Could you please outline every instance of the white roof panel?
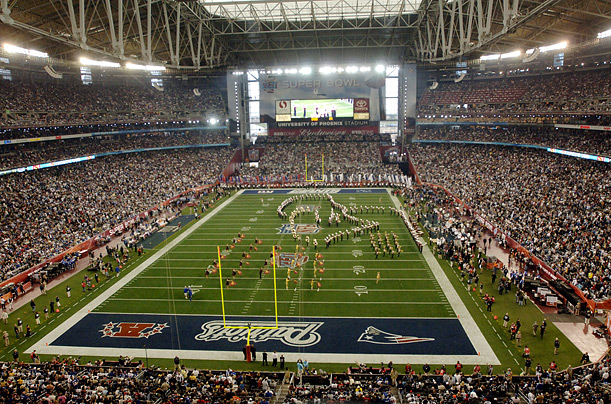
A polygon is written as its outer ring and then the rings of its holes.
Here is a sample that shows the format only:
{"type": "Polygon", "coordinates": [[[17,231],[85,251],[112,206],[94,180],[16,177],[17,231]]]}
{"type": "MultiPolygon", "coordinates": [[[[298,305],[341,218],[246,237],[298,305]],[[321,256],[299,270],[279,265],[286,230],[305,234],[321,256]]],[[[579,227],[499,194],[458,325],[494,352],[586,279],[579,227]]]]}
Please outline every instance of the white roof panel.
{"type": "Polygon", "coordinates": [[[290,1],[276,0],[257,0],[253,1],[239,0],[200,0],[202,4],[208,12],[218,17],[226,19],[248,21],[293,21],[326,20],[364,19],[376,17],[390,17],[402,14],[412,14],[416,12],[421,0],[309,0],[305,1],[295,0],[290,1]]]}

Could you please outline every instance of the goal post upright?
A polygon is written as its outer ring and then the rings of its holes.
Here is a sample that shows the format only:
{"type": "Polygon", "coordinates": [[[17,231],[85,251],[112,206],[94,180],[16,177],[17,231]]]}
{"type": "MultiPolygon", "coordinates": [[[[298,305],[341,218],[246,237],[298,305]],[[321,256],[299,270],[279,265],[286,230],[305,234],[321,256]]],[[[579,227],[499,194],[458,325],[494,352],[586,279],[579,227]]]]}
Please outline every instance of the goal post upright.
{"type": "Polygon", "coordinates": [[[220,246],[217,246],[219,278],[221,297],[223,328],[228,329],[248,329],[247,340],[247,345],[250,345],[250,335],[252,329],[279,329],[278,310],[277,288],[276,275],[276,250],[274,245],[272,249],[273,259],[273,273],[274,295],[275,319],[274,317],[275,326],[261,326],[253,325],[249,322],[245,325],[226,325],[226,316],[224,299],[223,284],[222,270],[220,246]]]}
{"type": "Polygon", "coordinates": [[[222,268],[220,250],[220,246],[218,246],[217,245],[219,274],[220,288],[221,295],[222,311],[223,327],[225,328],[226,326],[226,322],[225,309],[224,300],[223,285],[222,268]]]}

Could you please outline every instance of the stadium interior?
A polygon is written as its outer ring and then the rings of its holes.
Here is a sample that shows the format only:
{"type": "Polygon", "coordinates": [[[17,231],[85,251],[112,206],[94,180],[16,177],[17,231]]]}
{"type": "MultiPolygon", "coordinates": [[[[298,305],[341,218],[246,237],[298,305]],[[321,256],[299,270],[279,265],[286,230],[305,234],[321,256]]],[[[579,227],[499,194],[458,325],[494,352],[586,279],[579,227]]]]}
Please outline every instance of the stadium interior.
{"type": "Polygon", "coordinates": [[[259,0],[0,0],[0,207],[0,331],[5,345],[0,352],[0,403],[178,403],[319,404],[323,402],[438,403],[609,403],[611,396],[611,3],[605,0],[259,0]]]}

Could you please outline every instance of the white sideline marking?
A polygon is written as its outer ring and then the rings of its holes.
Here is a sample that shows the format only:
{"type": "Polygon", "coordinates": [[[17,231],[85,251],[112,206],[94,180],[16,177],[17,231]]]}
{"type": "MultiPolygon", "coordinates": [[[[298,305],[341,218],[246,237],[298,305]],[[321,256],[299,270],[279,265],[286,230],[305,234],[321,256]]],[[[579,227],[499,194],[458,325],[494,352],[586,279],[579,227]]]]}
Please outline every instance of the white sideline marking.
{"type": "MultiPolygon", "coordinates": [[[[60,325],[52,330],[24,352],[29,352],[36,350],[40,353],[46,354],[61,353],[59,347],[47,346],[46,343],[50,344],[58,338],[72,326],[84,318],[89,312],[94,310],[137,276],[155,262],[160,259],[169,251],[190,235],[210,219],[215,216],[226,206],[244,192],[240,190],[212,211],[183,232],[178,235],[175,239],[155,253],[128,274],[124,276],[117,282],[109,287],[103,293],[99,295],[74,314],[60,325]]],[[[120,350],[113,349],[113,354],[117,354],[120,350]]]]}
{"type": "MultiPolygon", "coordinates": [[[[476,350],[480,355],[475,357],[482,363],[489,363],[500,366],[500,362],[463,302],[460,298],[443,270],[426,243],[424,243],[422,253],[432,272],[445,294],[455,313],[459,316],[459,320],[465,332],[476,350]]],[[[387,189],[395,208],[400,209],[401,205],[398,199],[387,189]]]]}
{"type": "MultiPolygon", "coordinates": [[[[311,361],[323,363],[351,363],[355,360],[374,363],[392,361],[398,363],[419,363],[440,364],[455,363],[459,360],[464,364],[490,363],[496,365],[500,363],[471,316],[426,244],[423,250],[424,257],[436,279],[428,279],[433,282],[437,281],[451,303],[455,313],[460,315],[459,320],[475,349],[481,355],[407,355],[363,354],[357,353],[345,354],[309,353],[308,357],[311,361]]],[[[72,325],[83,319],[86,315],[107,300],[121,288],[151,266],[155,262],[209,220],[244,192],[239,191],[172,241],[149,258],[65,321],[58,327],[52,330],[24,352],[30,352],[35,349],[41,354],[84,355],[105,357],[118,355],[118,354],[143,357],[144,349],[77,347],[45,345],[50,344],[69,329],[72,325]]],[[[242,352],[163,349],[148,349],[148,356],[158,358],[172,358],[176,355],[193,359],[222,360],[242,360],[242,352]]],[[[287,362],[295,361],[304,355],[301,353],[285,353],[287,362]]],[[[400,207],[398,200],[386,189],[396,207],[400,207]]],[[[446,302],[435,303],[448,307],[446,302]]],[[[420,318],[418,317],[399,317],[403,318],[420,318]]],[[[373,262],[377,260],[366,260],[373,262]]]]}

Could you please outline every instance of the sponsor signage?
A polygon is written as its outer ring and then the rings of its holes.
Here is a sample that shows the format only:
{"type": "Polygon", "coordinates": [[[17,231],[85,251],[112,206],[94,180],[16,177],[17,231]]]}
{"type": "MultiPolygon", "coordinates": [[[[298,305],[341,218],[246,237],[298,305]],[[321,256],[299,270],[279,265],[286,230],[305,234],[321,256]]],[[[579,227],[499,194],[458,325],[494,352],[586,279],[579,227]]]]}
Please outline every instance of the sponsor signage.
{"type": "Polygon", "coordinates": [[[367,125],[362,125],[357,121],[352,121],[346,125],[346,121],[311,121],[309,122],[284,122],[285,126],[281,121],[277,123],[276,128],[269,128],[269,135],[285,136],[298,135],[306,136],[313,135],[326,135],[330,136],[337,135],[373,135],[377,134],[379,130],[378,126],[369,125],[369,121],[361,121],[367,123],[367,125]],[[355,125],[352,123],[358,123],[355,125]]]}
{"type": "Polygon", "coordinates": [[[369,99],[365,98],[358,98],[354,100],[353,106],[354,108],[354,119],[361,120],[369,120],[370,117],[369,112],[369,99]]]}
{"type": "Polygon", "coordinates": [[[291,121],[291,100],[276,100],[276,121],[281,122],[291,121]]]}

